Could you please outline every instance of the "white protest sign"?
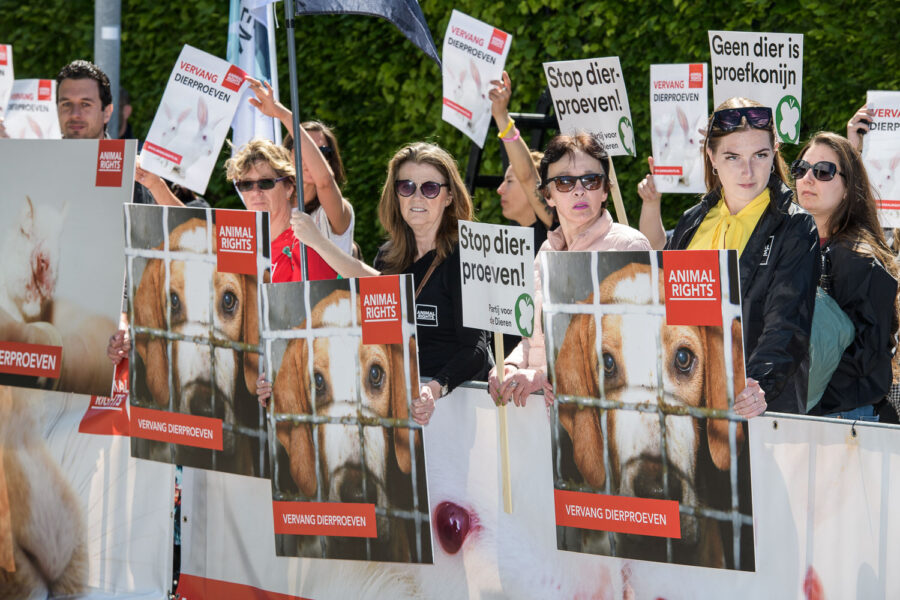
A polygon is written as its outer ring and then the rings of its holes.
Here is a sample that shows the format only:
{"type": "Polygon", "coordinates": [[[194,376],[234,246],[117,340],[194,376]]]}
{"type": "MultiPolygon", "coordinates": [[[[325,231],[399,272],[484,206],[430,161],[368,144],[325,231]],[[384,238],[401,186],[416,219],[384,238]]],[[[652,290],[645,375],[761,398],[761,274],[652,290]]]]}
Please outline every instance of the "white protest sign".
{"type": "Polygon", "coordinates": [[[173,69],[160,104],[142,149],[141,167],[151,172],[200,194],[204,194],[219,153],[242,95],[245,77],[244,71],[221,59],[185,44],[173,69]]]}
{"type": "Polygon", "coordinates": [[[876,201],[878,205],[880,223],[886,227],[900,227],[900,160],[900,91],[868,91],[866,107],[875,111],[869,131],[863,138],[862,156],[870,182],[876,195],[876,201]]]}
{"type": "Polygon", "coordinates": [[[702,139],[699,129],[706,127],[708,116],[707,67],[705,63],[689,64],[663,64],[650,66],[650,104],[654,166],[653,171],[656,187],[659,192],[701,193],[706,191],[703,172],[702,139]]]}
{"type": "Polygon", "coordinates": [[[533,331],[534,309],[534,233],[530,227],[506,226],[460,221],[459,242],[463,311],[463,323],[466,327],[529,337],[533,331]]]}
{"type": "Polygon", "coordinates": [[[773,110],[778,136],[783,142],[795,143],[799,142],[802,95],[803,57],[803,34],[714,31],[708,31],[711,55],[714,104],[716,107],[731,97],[743,97],[757,101],[773,110]]]}
{"type": "Polygon", "coordinates": [[[0,44],[0,117],[4,117],[6,107],[11,93],[14,80],[12,45],[0,44]]]}
{"type": "Polygon", "coordinates": [[[14,81],[4,117],[6,131],[10,138],[17,139],[61,139],[61,134],[57,113],[56,100],[56,80],[42,79],[25,79],[14,81]]]}
{"type": "Polygon", "coordinates": [[[491,117],[491,102],[488,96],[492,80],[500,80],[513,36],[458,11],[453,10],[445,35],[442,53],[443,97],[442,119],[463,132],[479,146],[483,147],[491,117]]]}

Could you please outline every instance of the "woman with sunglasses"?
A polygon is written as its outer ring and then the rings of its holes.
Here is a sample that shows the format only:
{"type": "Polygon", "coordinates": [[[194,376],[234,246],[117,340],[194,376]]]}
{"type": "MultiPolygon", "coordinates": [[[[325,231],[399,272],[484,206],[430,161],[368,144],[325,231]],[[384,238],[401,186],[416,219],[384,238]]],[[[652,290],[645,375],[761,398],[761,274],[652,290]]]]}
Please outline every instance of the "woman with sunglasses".
{"type": "Polygon", "coordinates": [[[652,176],[648,175],[638,188],[643,203],[640,227],[656,248],[679,249],[733,249],[738,251],[743,318],[742,322],[745,363],[747,376],[746,386],[735,398],[734,410],[747,418],[768,410],[805,414],[809,357],[809,338],[819,272],[818,238],[813,218],[793,202],[793,194],[786,184],[787,169],[777,150],[774,121],[771,109],[746,98],[731,98],[719,106],[710,118],[704,143],[705,177],[708,192],[699,203],[685,212],[667,243],[659,211],[660,194],[656,192],[652,176]]]}
{"type": "Polygon", "coordinates": [[[888,394],[893,378],[892,363],[898,325],[897,277],[898,269],[878,221],[875,201],[860,155],[846,138],[828,132],[819,132],[812,137],[791,166],[798,202],[814,217],[821,245],[824,287],[854,324],[855,337],[843,354],[819,403],[809,413],[841,418],[877,421],[876,405],[888,394]]]}
{"type": "Polygon", "coordinates": [[[419,142],[402,147],[391,159],[379,203],[379,219],[389,239],[379,250],[373,268],[341,251],[322,234],[308,215],[295,211],[291,220],[296,237],[319,253],[342,277],[362,277],[385,274],[412,274],[416,288],[417,316],[417,337],[420,375],[433,378],[420,388],[420,396],[413,404],[413,417],[422,424],[427,423],[434,409],[434,401],[467,380],[484,379],[490,366],[487,335],[484,331],[464,327],[462,323],[462,304],[458,242],[459,220],[473,220],[473,206],[454,159],[438,145],[419,142]]]}
{"type": "MultiPolygon", "coordinates": [[[[555,136],[549,143],[541,160],[539,173],[544,197],[548,205],[556,209],[560,226],[549,233],[540,251],[578,251],[623,250],[647,251],[651,249],[649,242],[639,231],[614,222],[606,207],[610,186],[608,176],[610,159],[599,138],[585,133],[572,136],[566,135],[555,136]]],[[[511,400],[518,406],[524,406],[529,395],[543,389],[546,401],[550,401],[550,389],[546,372],[546,360],[541,322],[541,274],[538,257],[535,262],[535,308],[533,336],[524,339],[504,361],[504,380],[501,386],[494,368],[489,378],[489,391],[497,403],[506,404],[511,400]]]]}

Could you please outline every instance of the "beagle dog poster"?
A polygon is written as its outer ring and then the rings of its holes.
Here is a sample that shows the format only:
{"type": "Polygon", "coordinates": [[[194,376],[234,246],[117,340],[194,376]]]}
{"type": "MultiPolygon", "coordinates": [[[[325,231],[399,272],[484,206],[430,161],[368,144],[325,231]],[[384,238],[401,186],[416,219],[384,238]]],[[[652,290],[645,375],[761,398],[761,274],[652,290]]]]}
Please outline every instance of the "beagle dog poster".
{"type": "Polygon", "coordinates": [[[411,275],[271,284],[262,287],[263,341],[268,379],[274,383],[269,418],[275,546],[278,556],[329,558],[412,563],[432,563],[432,545],[422,428],[411,419],[411,402],[419,393],[413,283],[411,275]],[[366,328],[393,320],[398,326],[395,332],[370,338],[366,328]]]}
{"type": "Polygon", "coordinates": [[[129,363],[132,451],[135,457],[243,475],[265,477],[268,438],[264,413],[256,398],[256,382],[259,372],[259,285],[269,264],[268,220],[266,213],[129,204],[125,208],[126,269],[129,330],[133,344],[129,363]]]}
{"type": "Polygon", "coordinates": [[[754,544],[746,425],[732,410],[735,397],[745,386],[737,253],[725,251],[674,251],[670,252],[541,252],[545,344],[555,397],[551,412],[552,455],[558,548],[562,550],[689,565],[754,571],[754,544]]]}
{"type": "Polygon", "coordinates": [[[112,367],[105,353],[110,334],[115,331],[121,309],[122,281],[124,269],[121,207],[132,199],[135,149],[135,140],[0,140],[0,180],[4,181],[0,204],[0,384],[98,396],[108,396],[112,380],[112,367]]]}

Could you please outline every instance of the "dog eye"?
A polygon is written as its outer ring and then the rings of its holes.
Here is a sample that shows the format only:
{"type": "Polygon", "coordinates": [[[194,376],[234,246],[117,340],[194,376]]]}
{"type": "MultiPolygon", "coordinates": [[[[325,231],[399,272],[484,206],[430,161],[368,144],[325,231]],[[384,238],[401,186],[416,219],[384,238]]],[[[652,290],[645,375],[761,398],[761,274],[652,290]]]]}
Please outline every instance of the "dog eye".
{"type": "Polygon", "coordinates": [[[325,389],[325,379],[323,375],[318,371],[314,373],[314,380],[317,393],[324,393],[325,389]]]}
{"type": "Polygon", "coordinates": [[[234,312],[237,306],[237,297],[232,292],[228,291],[223,294],[222,302],[222,306],[225,312],[230,314],[234,312]]]}
{"type": "Polygon", "coordinates": [[[686,374],[690,372],[694,364],[695,354],[685,347],[681,347],[677,349],[674,358],[674,365],[680,373],[686,374]]]}
{"type": "Polygon", "coordinates": [[[604,353],[603,358],[604,374],[606,378],[610,378],[614,377],[617,373],[617,367],[616,362],[613,356],[609,353],[604,353]]]}
{"type": "Polygon", "coordinates": [[[371,366],[368,372],[368,381],[370,385],[374,387],[379,388],[383,385],[385,376],[385,372],[383,368],[379,365],[376,364],[371,366]]]}
{"type": "Polygon", "coordinates": [[[170,299],[171,309],[172,313],[178,313],[181,308],[180,298],[176,292],[170,292],[170,299]]]}

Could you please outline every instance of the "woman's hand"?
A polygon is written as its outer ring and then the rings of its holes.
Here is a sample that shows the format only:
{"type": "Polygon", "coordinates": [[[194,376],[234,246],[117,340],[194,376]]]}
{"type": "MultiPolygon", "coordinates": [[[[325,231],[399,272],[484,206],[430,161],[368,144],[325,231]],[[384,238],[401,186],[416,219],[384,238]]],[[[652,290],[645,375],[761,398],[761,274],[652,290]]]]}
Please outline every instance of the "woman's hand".
{"type": "Polygon", "coordinates": [[[142,168],[140,162],[140,157],[135,158],[135,181],[140,184],[149,189],[155,188],[159,185],[165,186],[164,180],[158,176],[142,168]]]}
{"type": "Polygon", "coordinates": [[[297,209],[292,209],[291,218],[290,223],[295,236],[300,242],[315,248],[316,242],[320,241],[323,237],[311,216],[297,209]]]}
{"type": "Polygon", "coordinates": [[[260,374],[256,382],[256,390],[259,404],[263,407],[267,407],[267,402],[272,394],[272,383],[267,380],[265,374],[260,374]]]}
{"type": "Polygon", "coordinates": [[[412,417],[419,424],[424,426],[428,424],[435,409],[435,398],[439,396],[440,392],[440,384],[433,380],[420,387],[420,396],[412,401],[412,417]]]}
{"type": "Polygon", "coordinates": [[[492,103],[492,115],[501,131],[509,123],[508,106],[511,95],[511,84],[510,79],[506,71],[502,72],[502,80],[492,80],[491,83],[494,87],[489,92],[489,97],[492,103]]]}
{"type": "Polygon", "coordinates": [[[266,116],[274,118],[280,118],[278,103],[276,102],[272,88],[268,82],[263,82],[248,76],[244,77],[256,97],[251,97],[248,99],[249,103],[266,116]]]}
{"type": "Polygon", "coordinates": [[[118,364],[123,358],[127,358],[131,348],[131,344],[127,329],[120,329],[110,337],[107,349],[107,356],[114,364],[118,364]]]}
{"type": "Polygon", "coordinates": [[[745,388],[738,395],[735,399],[734,410],[737,414],[748,419],[755,417],[764,413],[767,407],[764,392],[757,381],[751,378],[747,378],[745,388]]]}
{"type": "Polygon", "coordinates": [[[489,392],[497,405],[504,405],[511,401],[517,406],[525,406],[529,395],[543,388],[546,377],[542,371],[531,369],[518,369],[513,365],[504,365],[504,380],[501,385],[496,374],[496,368],[491,371],[488,384],[489,392]]]}
{"type": "Polygon", "coordinates": [[[646,204],[652,204],[659,205],[661,201],[661,193],[657,191],[653,175],[654,163],[653,157],[647,157],[650,172],[638,185],[638,193],[642,200],[646,204]]]}
{"type": "Polygon", "coordinates": [[[856,150],[862,152],[862,143],[863,135],[869,131],[871,123],[875,115],[875,110],[866,107],[864,104],[861,108],[856,111],[847,124],[847,139],[856,150]],[[862,134],[857,130],[863,130],[862,134]]]}

